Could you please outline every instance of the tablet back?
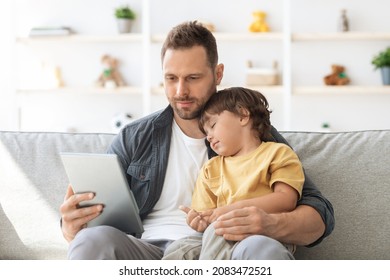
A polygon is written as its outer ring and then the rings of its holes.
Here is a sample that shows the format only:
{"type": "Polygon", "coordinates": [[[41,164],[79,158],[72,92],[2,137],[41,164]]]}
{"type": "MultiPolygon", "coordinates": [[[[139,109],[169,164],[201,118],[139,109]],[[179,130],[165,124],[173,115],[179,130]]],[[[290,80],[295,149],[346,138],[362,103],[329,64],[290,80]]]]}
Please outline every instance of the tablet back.
{"type": "Polygon", "coordinates": [[[79,206],[83,207],[94,204],[103,204],[104,208],[102,212],[99,216],[88,223],[88,226],[107,225],[112,226],[128,234],[138,234],[143,232],[143,226],[139,214],[139,210],[133,195],[129,187],[118,158],[116,154],[68,153],[60,153],[61,158],[69,180],[75,193],[93,192],[95,195],[94,199],[79,206]]]}

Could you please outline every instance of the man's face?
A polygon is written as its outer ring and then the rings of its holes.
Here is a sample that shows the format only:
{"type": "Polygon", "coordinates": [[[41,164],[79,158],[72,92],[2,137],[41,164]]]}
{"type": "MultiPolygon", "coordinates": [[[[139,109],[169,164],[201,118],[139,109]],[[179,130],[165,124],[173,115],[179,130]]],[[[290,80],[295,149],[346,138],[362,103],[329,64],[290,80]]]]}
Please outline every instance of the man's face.
{"type": "Polygon", "coordinates": [[[197,118],[201,109],[204,104],[216,90],[216,88],[222,79],[223,65],[218,65],[215,69],[211,69],[207,62],[207,56],[203,47],[199,46],[195,46],[191,48],[175,50],[171,49],[167,50],[162,64],[165,92],[169,102],[174,111],[175,115],[182,119],[189,120],[197,118]]]}

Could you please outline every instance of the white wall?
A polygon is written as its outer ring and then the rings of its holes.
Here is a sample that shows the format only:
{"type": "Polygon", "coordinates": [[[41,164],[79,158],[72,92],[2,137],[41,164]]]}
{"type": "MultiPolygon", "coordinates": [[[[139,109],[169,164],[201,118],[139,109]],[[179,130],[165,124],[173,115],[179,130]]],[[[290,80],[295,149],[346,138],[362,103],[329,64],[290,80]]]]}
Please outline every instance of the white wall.
{"type": "Polygon", "coordinates": [[[17,121],[17,114],[14,95],[14,77],[15,77],[10,69],[13,69],[13,37],[14,35],[12,25],[13,27],[12,12],[12,0],[4,0],[0,2],[0,44],[1,48],[0,57],[1,64],[0,69],[0,130],[12,130],[16,127],[17,121]]]}
{"type": "MultiPolygon", "coordinates": [[[[141,44],[90,44],[40,45],[16,46],[8,41],[9,49],[1,60],[16,65],[16,75],[8,78],[8,73],[2,74],[0,98],[0,129],[17,129],[17,121],[12,90],[16,87],[30,87],[34,82],[35,71],[42,61],[61,66],[63,78],[67,86],[91,86],[101,72],[100,58],[103,53],[110,53],[121,61],[121,71],[128,85],[142,86],[142,53],[141,44]]],[[[105,0],[13,0],[15,15],[12,19],[6,9],[2,9],[2,21],[12,22],[4,34],[21,37],[26,36],[32,26],[49,25],[68,25],[80,34],[101,35],[117,34],[113,11],[119,4],[128,3],[137,13],[138,17],[132,32],[142,32],[142,0],[117,1],[105,0]]],[[[142,116],[140,97],[112,96],[70,96],[60,97],[43,95],[25,96],[20,103],[23,107],[23,130],[65,130],[73,128],[80,131],[111,131],[111,118],[118,112],[128,112],[137,117],[142,116]]],[[[390,96],[375,95],[311,95],[293,96],[291,130],[318,130],[322,122],[329,122],[333,130],[352,130],[390,128],[390,96]]],[[[267,21],[273,31],[281,32],[283,27],[282,0],[265,1],[255,0],[238,1],[232,0],[193,0],[189,1],[171,0],[151,0],[151,32],[164,34],[173,26],[185,20],[202,19],[213,22],[219,32],[246,32],[252,20],[251,12],[260,8],[268,13],[267,21]]],[[[350,42],[297,42],[292,45],[292,70],[293,86],[307,85],[312,86],[322,85],[322,78],[329,73],[331,63],[345,64],[353,85],[380,85],[379,72],[375,72],[370,64],[373,54],[390,45],[389,41],[366,42],[354,41],[350,42]]],[[[350,19],[351,31],[361,31],[390,32],[390,18],[387,14],[390,7],[389,0],[359,0],[295,0],[291,2],[292,14],[292,32],[336,32],[340,8],[346,8],[350,19]]],[[[277,60],[282,64],[282,44],[278,42],[265,42],[260,44],[221,42],[219,46],[220,59],[225,65],[224,83],[231,85],[244,85],[246,60],[250,59],[260,66],[270,66],[273,60],[277,60]]],[[[283,129],[283,100],[280,95],[272,95],[265,92],[274,111],[272,121],[276,127],[283,129]]],[[[156,44],[152,46],[151,60],[152,84],[157,86],[161,80],[161,70],[159,54],[160,45],[156,44]]],[[[164,107],[166,103],[164,96],[152,98],[152,110],[164,107]]],[[[12,1],[2,1],[1,5],[12,1]]],[[[2,42],[7,39],[2,35],[2,42]]]]}

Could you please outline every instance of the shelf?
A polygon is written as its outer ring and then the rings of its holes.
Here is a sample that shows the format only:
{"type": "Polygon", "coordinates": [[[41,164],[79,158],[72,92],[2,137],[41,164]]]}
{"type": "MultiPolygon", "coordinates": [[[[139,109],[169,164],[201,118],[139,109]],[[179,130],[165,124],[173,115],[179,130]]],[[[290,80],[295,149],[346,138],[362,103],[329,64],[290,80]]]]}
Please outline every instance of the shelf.
{"type": "Polygon", "coordinates": [[[138,42],[142,42],[142,34],[138,33],[129,33],[130,34],[107,35],[109,36],[101,35],[81,35],[79,34],[63,36],[46,36],[24,37],[15,38],[17,43],[22,43],[26,44],[31,43],[46,43],[50,42],[61,43],[119,43],[138,42]]]}
{"type": "MultiPolygon", "coordinates": [[[[390,86],[299,86],[297,87],[293,87],[293,95],[313,95],[332,94],[367,95],[377,94],[390,95],[390,86]]],[[[250,88],[258,91],[265,94],[276,94],[274,95],[282,94],[284,89],[283,85],[271,86],[250,86],[244,85],[244,87],[250,88]]],[[[151,91],[153,95],[164,95],[164,91],[163,87],[152,87],[151,91]]],[[[219,85],[218,90],[226,88],[231,87],[231,85],[219,85]]]]}
{"type": "MultiPolygon", "coordinates": [[[[142,33],[130,33],[128,34],[106,35],[83,35],[79,34],[64,36],[47,36],[25,37],[20,37],[16,39],[16,42],[21,43],[33,43],[40,42],[44,43],[49,42],[70,42],[93,43],[111,43],[142,42],[142,33]]],[[[339,32],[337,33],[292,33],[292,41],[337,41],[370,40],[390,40],[390,32],[339,32]]],[[[252,33],[248,32],[238,33],[231,33],[218,32],[214,33],[217,41],[226,41],[230,42],[239,41],[281,41],[284,35],[280,32],[252,33]]],[[[166,39],[166,34],[156,34],[151,36],[151,41],[154,43],[161,43],[166,39]]]]}
{"type": "Polygon", "coordinates": [[[142,88],[138,87],[121,87],[113,89],[110,89],[94,87],[64,87],[65,88],[41,89],[19,89],[15,92],[20,95],[41,94],[57,94],[78,95],[142,95],[142,88]]]}
{"type": "Polygon", "coordinates": [[[298,87],[293,87],[293,95],[311,95],[334,94],[348,94],[353,95],[355,94],[364,95],[381,94],[390,96],[390,86],[314,86],[310,87],[306,86],[302,86],[298,87]]]}
{"type": "MultiPolygon", "coordinates": [[[[268,94],[281,94],[283,91],[283,86],[279,85],[275,86],[248,86],[244,85],[243,87],[250,88],[254,90],[260,91],[261,93],[268,94]]],[[[162,87],[153,87],[151,90],[152,94],[155,95],[164,95],[164,88],[162,87]]],[[[219,87],[218,85],[218,90],[220,90],[226,88],[233,87],[230,85],[220,85],[219,87]]]]}
{"type": "MultiPolygon", "coordinates": [[[[242,87],[250,88],[250,89],[258,91],[266,95],[270,94],[275,95],[282,94],[283,92],[283,88],[285,88],[281,85],[269,86],[253,86],[245,85],[242,87]]],[[[221,85],[219,89],[230,87],[231,86],[221,85]]]]}
{"type": "MultiPolygon", "coordinates": [[[[131,33],[129,34],[107,35],[84,35],[78,34],[63,36],[44,36],[26,37],[22,37],[16,38],[16,42],[25,44],[32,43],[44,43],[53,42],[60,43],[64,42],[67,43],[72,42],[79,43],[113,43],[142,42],[143,35],[140,33],[131,33]]],[[[225,33],[219,32],[214,34],[218,41],[273,41],[282,40],[282,33],[271,32],[267,33],[225,33]]],[[[161,43],[166,39],[166,34],[157,34],[151,36],[151,42],[156,43],[161,43]]]]}
{"type": "Polygon", "coordinates": [[[390,32],[338,32],[336,33],[292,33],[292,41],[348,41],[369,40],[390,40],[390,32]]]}
{"type": "MultiPolygon", "coordinates": [[[[232,42],[237,41],[281,41],[282,39],[282,33],[276,32],[254,33],[247,32],[239,33],[232,33],[216,32],[214,33],[213,33],[217,41],[221,42],[224,41],[232,42]]],[[[166,36],[166,34],[155,34],[157,35],[152,35],[151,40],[152,42],[157,43],[161,43],[165,40],[166,36]]]]}
{"type": "Polygon", "coordinates": [[[282,33],[271,32],[261,33],[251,33],[247,32],[249,33],[214,33],[215,37],[216,37],[217,41],[281,41],[283,37],[282,33]]]}

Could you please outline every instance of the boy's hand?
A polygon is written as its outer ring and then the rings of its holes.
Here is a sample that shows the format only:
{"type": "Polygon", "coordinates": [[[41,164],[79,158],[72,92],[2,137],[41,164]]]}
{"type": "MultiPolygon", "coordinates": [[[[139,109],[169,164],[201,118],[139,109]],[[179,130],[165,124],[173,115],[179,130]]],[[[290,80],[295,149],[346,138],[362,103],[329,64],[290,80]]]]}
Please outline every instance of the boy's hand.
{"type": "Polygon", "coordinates": [[[204,232],[206,228],[207,228],[209,224],[208,220],[210,215],[211,215],[212,211],[209,210],[204,212],[198,212],[195,210],[185,206],[180,206],[179,209],[183,211],[187,214],[187,216],[186,220],[188,225],[193,229],[199,232],[204,232]]]}

